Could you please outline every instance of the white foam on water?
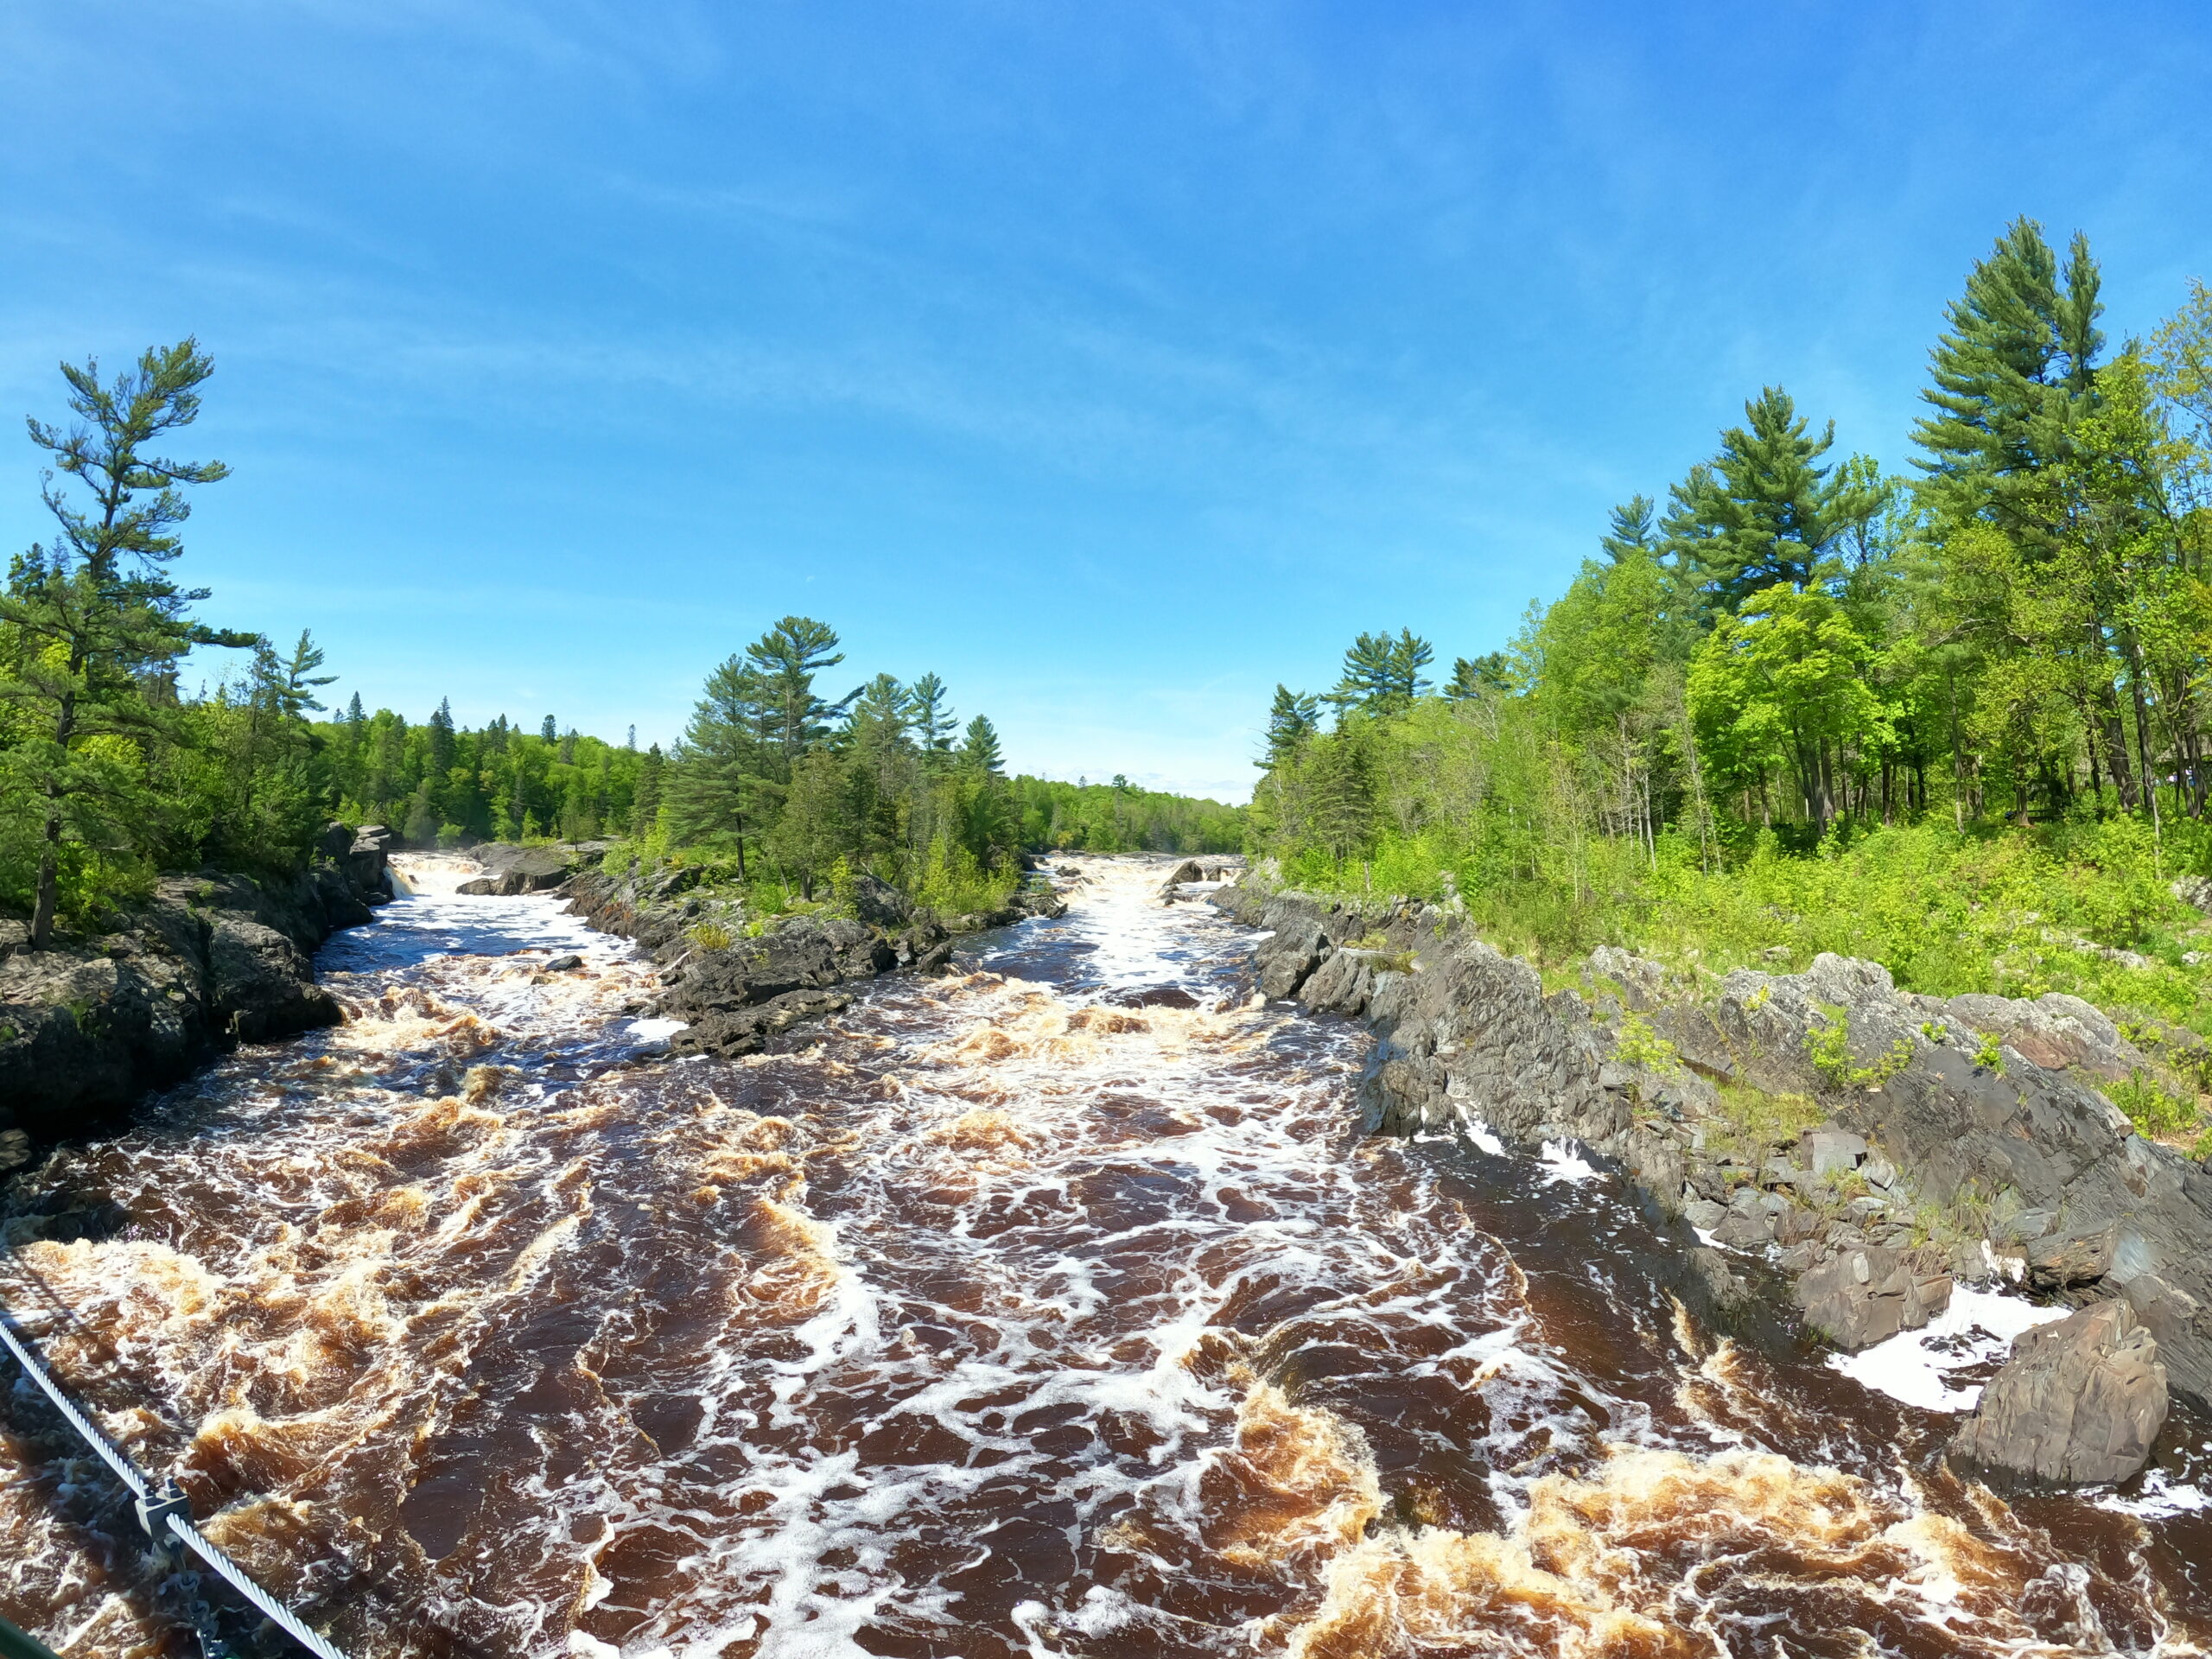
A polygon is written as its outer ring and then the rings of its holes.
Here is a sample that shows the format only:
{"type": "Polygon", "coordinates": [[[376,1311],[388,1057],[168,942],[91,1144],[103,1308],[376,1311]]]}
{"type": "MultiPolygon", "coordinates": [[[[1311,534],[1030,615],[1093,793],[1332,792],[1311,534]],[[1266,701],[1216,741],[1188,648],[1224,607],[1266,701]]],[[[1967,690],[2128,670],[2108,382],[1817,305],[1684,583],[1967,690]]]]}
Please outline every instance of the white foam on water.
{"type": "Polygon", "coordinates": [[[1486,1122],[1462,1107],[1459,1110],[1460,1120],[1469,1140],[1483,1152],[1493,1157],[1506,1156],[1506,1147],[1486,1122]]]}
{"type": "Polygon", "coordinates": [[[688,1028],[690,1021],[664,1018],[644,1018],[632,1020],[626,1028],[626,1035],[641,1043],[664,1042],[677,1033],[688,1028]]]}
{"type": "Polygon", "coordinates": [[[1961,1287],[1955,1288],[1948,1307],[1924,1327],[1899,1334],[1858,1353],[1832,1355],[1827,1363],[1865,1386],[1923,1409],[1962,1414],[1974,1408],[1983,1390],[1978,1382],[1953,1386],[1948,1375],[2008,1354],[2014,1339],[2031,1328],[2066,1318],[2072,1310],[2039,1306],[2014,1296],[1961,1287]]]}
{"type": "Polygon", "coordinates": [[[2141,1491],[2132,1498],[2110,1494],[2096,1499],[2099,1507],[2145,1520],[2164,1519],[2212,1510],[2212,1496],[2194,1484],[2172,1484],[2164,1471],[2153,1469],[2145,1478],[2141,1491]]]}
{"type": "Polygon", "coordinates": [[[1548,1181],[1579,1184],[1598,1179],[1602,1173],[1590,1164],[1571,1144],[1546,1141],[1541,1146],[1538,1160],[1548,1181]]]}

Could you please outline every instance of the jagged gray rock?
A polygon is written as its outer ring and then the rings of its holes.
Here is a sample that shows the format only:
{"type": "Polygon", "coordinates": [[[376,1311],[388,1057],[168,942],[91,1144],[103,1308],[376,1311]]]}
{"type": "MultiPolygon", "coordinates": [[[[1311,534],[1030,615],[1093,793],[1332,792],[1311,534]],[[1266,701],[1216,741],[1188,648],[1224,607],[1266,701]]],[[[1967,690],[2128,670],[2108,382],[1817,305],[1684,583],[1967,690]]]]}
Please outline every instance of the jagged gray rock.
{"type": "Polygon", "coordinates": [[[1795,1285],[1794,1297],[1808,1324],[1823,1333],[1840,1348],[1855,1351],[1923,1325],[1948,1306],[1954,1287],[1946,1267],[1922,1253],[1875,1246],[1837,1251],[1806,1271],[1795,1285]]]}
{"type": "Polygon", "coordinates": [[[332,932],[371,920],[372,903],[384,899],[382,852],[373,848],[357,858],[352,833],[334,824],[321,841],[316,862],[288,880],[219,872],[161,879],[150,901],[112,920],[110,931],[96,938],[64,939],[43,952],[18,948],[0,961],[0,1131],[21,1128],[27,1145],[82,1131],[127,1110],[149,1091],[175,1083],[210,1054],[238,1041],[268,1041],[338,1020],[339,1007],[313,977],[312,952],[332,932]]]}
{"type": "Polygon", "coordinates": [[[1948,1447],[1951,1461],[2001,1491],[2077,1487],[2120,1482],[2141,1471],[2169,1412],[2168,1380],[2156,1339],[2134,1317],[2126,1300],[2104,1302],[2025,1333],[1948,1447]]]}

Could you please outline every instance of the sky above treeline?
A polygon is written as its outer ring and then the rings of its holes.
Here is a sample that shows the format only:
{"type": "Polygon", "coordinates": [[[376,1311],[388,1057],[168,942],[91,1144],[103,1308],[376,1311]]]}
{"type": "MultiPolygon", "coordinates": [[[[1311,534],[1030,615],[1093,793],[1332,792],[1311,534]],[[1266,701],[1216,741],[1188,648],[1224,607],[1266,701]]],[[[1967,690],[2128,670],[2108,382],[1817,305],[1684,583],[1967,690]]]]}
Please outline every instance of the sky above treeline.
{"type": "Polygon", "coordinates": [[[847,3],[0,0],[0,537],[10,551],[43,536],[36,454],[12,420],[62,412],[55,363],[198,334],[219,367],[183,454],[226,459],[235,476],[200,493],[184,565],[212,621],[323,641],[346,694],[420,717],[448,696],[456,715],[675,740],[706,671],[788,612],[831,621],[847,643],[832,694],[874,672],[944,675],[961,715],[990,714],[1014,767],[1243,798],[1274,684],[1325,690],[1355,632],[1411,626],[1450,659],[1497,647],[1592,553],[1611,504],[1678,478],[1764,383],[1783,384],[1840,441],[1903,468],[1928,346],[1967,268],[2016,213],[2094,239],[2114,341],[2149,329],[2211,265],[2212,12],[2200,5],[2044,0],[1650,4],[847,3]]]}

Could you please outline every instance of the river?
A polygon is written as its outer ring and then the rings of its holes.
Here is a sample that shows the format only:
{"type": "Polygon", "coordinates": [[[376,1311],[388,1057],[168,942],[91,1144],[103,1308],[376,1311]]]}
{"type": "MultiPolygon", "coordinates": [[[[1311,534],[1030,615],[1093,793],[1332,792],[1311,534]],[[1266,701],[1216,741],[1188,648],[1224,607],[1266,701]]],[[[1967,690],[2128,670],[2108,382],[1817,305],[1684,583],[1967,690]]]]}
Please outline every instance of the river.
{"type": "MultiPolygon", "coordinates": [[[[1679,1262],[1618,1186],[1568,1148],[1510,1155],[1478,1123],[1412,1143],[1356,1138],[1351,1096],[1370,1040],[1357,1027],[1240,1001],[1235,981],[1254,938],[1202,905],[1158,903],[1159,861],[1082,858],[1068,915],[986,937],[952,978],[881,981],[842,1014],[744,1062],[666,1059],[646,963],[542,898],[461,899],[450,861],[417,861],[412,893],[326,947],[319,964],[348,1022],[302,1040],[239,1051],[158,1103],[127,1133],[67,1148],[13,1184],[0,1293],[145,1467],[179,1472],[208,1532],[356,1656],[582,1655],[590,1659],[1287,1656],[1909,1656],[2190,1651],[2212,1623],[2206,1436],[2121,1493],[2003,1503],[1948,1477],[1934,1454],[1957,1417],[1905,1403],[1783,1343],[1719,1336],[1690,1311],[1679,1262]]],[[[0,1610],[73,1657],[189,1652],[112,1488],[21,1388],[0,1418],[0,1610]]],[[[1890,1357],[1892,1389],[1965,1400],[1988,1346],[1961,1334],[1935,1359],[1890,1357]]]]}

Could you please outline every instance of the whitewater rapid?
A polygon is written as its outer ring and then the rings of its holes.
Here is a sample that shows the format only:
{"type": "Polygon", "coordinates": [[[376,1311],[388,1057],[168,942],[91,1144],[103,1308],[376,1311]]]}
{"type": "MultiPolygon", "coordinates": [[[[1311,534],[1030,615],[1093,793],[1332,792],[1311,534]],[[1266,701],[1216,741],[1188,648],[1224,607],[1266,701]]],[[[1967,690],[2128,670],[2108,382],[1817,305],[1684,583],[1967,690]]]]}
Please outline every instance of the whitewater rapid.
{"type": "MultiPolygon", "coordinates": [[[[1199,905],[1160,903],[1160,861],[1082,858],[1068,915],[984,938],[950,979],[884,981],[834,1020],[740,1063],[666,1058],[649,964],[541,898],[461,898],[458,865],[419,861],[405,896],[320,959],[348,1022],[297,1043],[240,1051],[112,1139],[64,1150],[10,1192],[0,1290],[142,1464],[179,1471],[209,1533],[357,1656],[579,1654],[650,1659],[1211,1655],[2181,1653],[2207,1616],[2198,1470],[2171,1468],[2127,1493],[2005,1505],[1950,1478],[1932,1454],[1956,1417],[1887,1397],[1905,1359],[1846,1376],[1788,1345],[1706,1329],[1643,1214],[1572,1147],[1519,1158],[1479,1128],[1412,1144],[1357,1138],[1351,1096],[1370,1040],[1355,1026],[1257,1005],[1240,976],[1253,937],[1199,905]]],[[[0,1436],[0,1611],[75,1656],[185,1650],[115,1497],[18,1390],[0,1436]]],[[[1923,1353],[1955,1395],[1992,1357],[1964,1327],[1951,1354],[1923,1353]]]]}

